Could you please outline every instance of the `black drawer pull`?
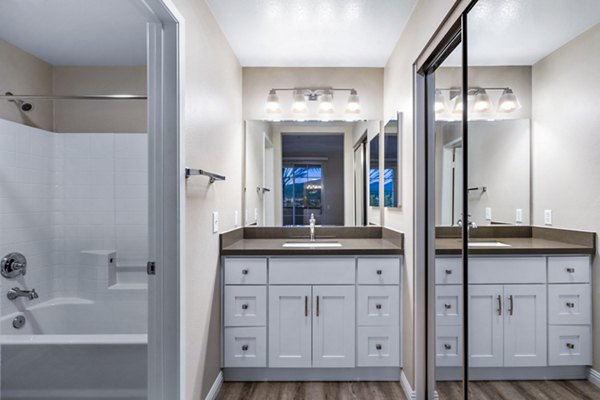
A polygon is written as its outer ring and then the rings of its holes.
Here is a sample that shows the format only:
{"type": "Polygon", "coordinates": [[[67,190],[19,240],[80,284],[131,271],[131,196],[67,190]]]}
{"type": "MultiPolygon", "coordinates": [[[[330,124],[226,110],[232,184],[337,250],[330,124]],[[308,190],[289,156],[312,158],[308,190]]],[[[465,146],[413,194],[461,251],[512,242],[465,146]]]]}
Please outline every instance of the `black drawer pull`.
{"type": "Polygon", "coordinates": [[[452,346],[449,344],[444,344],[444,349],[447,350],[451,350],[452,346]]]}
{"type": "Polygon", "coordinates": [[[376,271],[377,275],[382,275],[382,272],[384,272],[380,269],[379,269],[376,271]]]}
{"type": "Polygon", "coordinates": [[[376,308],[377,310],[381,310],[382,309],[382,305],[380,304],[376,304],[376,308]]]}
{"type": "Polygon", "coordinates": [[[376,350],[382,350],[382,345],[380,344],[376,344],[376,350]]]}
{"type": "Polygon", "coordinates": [[[249,272],[249,270],[248,269],[244,269],[241,271],[243,275],[247,275],[249,272]]]}
{"type": "Polygon", "coordinates": [[[575,272],[575,268],[569,267],[567,267],[566,270],[568,273],[573,273],[575,272]]]}
{"type": "Polygon", "coordinates": [[[450,309],[452,308],[451,304],[445,303],[444,305],[445,309],[449,310],[450,309]]]}
{"type": "Polygon", "coordinates": [[[244,310],[247,310],[249,306],[247,305],[249,304],[244,304],[240,307],[244,310]]]}
{"type": "Polygon", "coordinates": [[[572,343],[566,343],[566,347],[569,349],[574,349],[575,347],[576,346],[572,343]]]}
{"type": "Polygon", "coordinates": [[[247,346],[249,345],[243,345],[242,347],[242,351],[247,351],[249,347],[247,346]]]}
{"type": "Polygon", "coordinates": [[[571,302],[567,302],[566,305],[568,308],[574,308],[575,306],[575,304],[571,302]]]}
{"type": "Polygon", "coordinates": [[[446,268],[445,273],[448,275],[452,274],[452,270],[451,269],[447,269],[446,268]]]}

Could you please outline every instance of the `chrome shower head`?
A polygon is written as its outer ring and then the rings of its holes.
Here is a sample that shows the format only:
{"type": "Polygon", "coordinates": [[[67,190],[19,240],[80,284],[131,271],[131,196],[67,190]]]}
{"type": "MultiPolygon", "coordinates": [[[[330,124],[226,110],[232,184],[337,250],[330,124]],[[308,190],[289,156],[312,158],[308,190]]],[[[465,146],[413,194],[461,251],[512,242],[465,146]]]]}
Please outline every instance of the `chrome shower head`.
{"type": "MultiPolygon", "coordinates": [[[[12,102],[16,104],[22,112],[28,112],[32,110],[34,108],[32,104],[28,102],[26,102],[20,99],[12,99],[7,101],[12,102]]],[[[7,96],[11,96],[14,95],[10,92],[6,92],[5,95],[7,96]]]]}

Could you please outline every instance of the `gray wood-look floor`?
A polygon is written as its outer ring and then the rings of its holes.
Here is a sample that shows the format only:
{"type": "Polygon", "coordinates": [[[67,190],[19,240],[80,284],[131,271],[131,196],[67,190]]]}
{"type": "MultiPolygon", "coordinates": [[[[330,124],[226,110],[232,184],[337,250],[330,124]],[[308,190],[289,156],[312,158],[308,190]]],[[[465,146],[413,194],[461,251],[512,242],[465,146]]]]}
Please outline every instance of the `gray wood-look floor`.
{"type": "Polygon", "coordinates": [[[218,395],[216,400],[338,400],[407,400],[398,382],[394,382],[225,382],[218,395]]]}
{"type": "MultiPolygon", "coordinates": [[[[585,380],[576,380],[572,381],[478,381],[469,383],[470,399],[483,400],[600,400],[600,389],[589,382],[585,380]]],[[[463,400],[461,382],[437,382],[437,388],[440,400],[463,400]]]]}

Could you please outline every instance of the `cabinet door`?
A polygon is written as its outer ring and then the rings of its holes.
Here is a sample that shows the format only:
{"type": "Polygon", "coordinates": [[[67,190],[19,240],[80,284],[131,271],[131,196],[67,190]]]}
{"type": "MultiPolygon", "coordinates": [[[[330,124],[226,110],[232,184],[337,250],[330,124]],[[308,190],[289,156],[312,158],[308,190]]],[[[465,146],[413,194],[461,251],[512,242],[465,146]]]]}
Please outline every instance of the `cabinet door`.
{"type": "Polygon", "coordinates": [[[325,367],[346,368],[355,367],[355,286],[313,286],[313,368],[325,367]]]}
{"type": "Polygon", "coordinates": [[[470,366],[475,367],[501,367],[503,364],[503,314],[507,311],[503,309],[503,285],[469,285],[469,340],[470,366]]]}
{"type": "Polygon", "coordinates": [[[311,286],[270,286],[269,291],[269,367],[294,368],[311,368],[311,286]]]}
{"type": "Polygon", "coordinates": [[[530,367],[547,365],[547,348],[546,285],[505,285],[504,290],[506,309],[504,316],[504,367],[530,367]]]}

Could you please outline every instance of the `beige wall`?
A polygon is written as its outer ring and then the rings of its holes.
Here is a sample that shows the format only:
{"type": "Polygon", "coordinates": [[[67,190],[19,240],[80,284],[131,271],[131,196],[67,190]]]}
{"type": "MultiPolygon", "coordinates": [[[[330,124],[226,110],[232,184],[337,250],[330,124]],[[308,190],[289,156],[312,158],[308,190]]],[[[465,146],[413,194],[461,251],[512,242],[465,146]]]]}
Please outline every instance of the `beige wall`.
{"type": "MultiPolygon", "coordinates": [[[[357,118],[381,120],[383,105],[383,68],[279,68],[245,67],[243,71],[243,107],[244,119],[265,119],[267,116],[264,109],[267,95],[271,88],[318,87],[355,88],[360,96],[361,112],[357,118]]],[[[332,119],[345,119],[344,111],[349,92],[334,92],[334,99],[336,114],[332,119]]],[[[280,119],[296,119],[289,111],[292,101],[291,92],[278,92],[284,113],[280,119]]],[[[312,101],[309,106],[313,107],[312,101]]]]}
{"type": "MultiPolygon", "coordinates": [[[[143,100],[65,100],[54,102],[54,132],[75,133],[103,132],[120,133],[134,133],[147,132],[147,102],[143,100]]],[[[88,67],[54,66],[53,71],[53,94],[58,95],[88,95],[133,94],[146,95],[147,87],[146,66],[122,67],[88,67]]]]}
{"type": "Polygon", "coordinates": [[[413,117],[413,64],[420,53],[455,2],[455,0],[419,0],[384,70],[384,115],[388,118],[394,115],[398,111],[403,112],[402,181],[402,208],[398,210],[385,210],[383,225],[405,232],[405,264],[403,288],[403,359],[404,371],[410,383],[414,388],[414,306],[414,293],[413,246],[414,242],[413,231],[413,217],[415,205],[413,199],[414,130],[413,117]]]}
{"type": "MultiPolygon", "coordinates": [[[[554,226],[600,232],[600,181],[598,175],[600,171],[600,114],[597,109],[600,77],[600,23],[568,43],[533,66],[533,143],[533,224],[542,225],[544,209],[552,209],[554,226]]],[[[600,371],[600,307],[593,307],[594,333],[594,368],[600,371]]],[[[600,305],[600,258],[597,253],[594,258],[593,275],[593,304],[600,305]]]]}
{"type": "Polygon", "coordinates": [[[186,381],[185,399],[204,399],[220,370],[220,337],[221,333],[219,275],[219,236],[212,233],[212,211],[219,211],[221,233],[234,227],[234,210],[241,210],[242,198],[243,125],[242,118],[242,68],[211,13],[205,1],[191,0],[173,0],[185,20],[185,58],[183,67],[185,71],[185,112],[183,129],[185,134],[185,163],[191,167],[206,169],[226,176],[227,180],[209,184],[205,177],[195,177],[187,180],[185,198],[186,226],[184,239],[186,248],[185,261],[185,327],[184,334],[186,363],[183,371],[186,381]]]}
{"type": "MultiPolygon", "coordinates": [[[[53,70],[51,65],[29,54],[5,41],[0,39],[0,93],[10,92],[14,94],[52,94],[53,70]]],[[[40,101],[32,102],[35,108],[31,111],[26,113],[21,112],[16,105],[0,98],[0,118],[49,131],[53,130],[53,109],[51,101],[40,101]]]]}

